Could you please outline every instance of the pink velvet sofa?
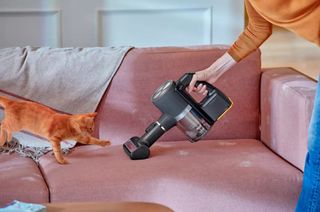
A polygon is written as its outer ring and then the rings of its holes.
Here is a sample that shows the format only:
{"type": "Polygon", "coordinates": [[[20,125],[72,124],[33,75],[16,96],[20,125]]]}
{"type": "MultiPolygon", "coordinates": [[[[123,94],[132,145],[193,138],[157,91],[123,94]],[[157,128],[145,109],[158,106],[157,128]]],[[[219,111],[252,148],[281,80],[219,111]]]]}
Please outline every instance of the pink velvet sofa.
{"type": "Polygon", "coordinates": [[[316,83],[290,68],[261,69],[260,52],[256,51],[225,74],[215,85],[231,98],[234,104],[232,108],[212,129],[205,139],[193,144],[186,140],[185,135],[175,128],[163,136],[151,148],[151,155],[149,159],[133,161],[129,159],[122,149],[122,144],[131,137],[142,135],[146,127],[160,116],[160,112],[152,105],[150,98],[156,88],[167,79],[177,80],[184,72],[196,71],[207,67],[227,50],[227,46],[200,46],[190,47],[136,48],[129,51],[99,104],[95,135],[104,139],[109,139],[114,143],[110,148],[104,148],[93,146],[78,146],[66,157],[71,164],[59,165],[50,153],[42,157],[38,167],[30,158],[23,158],[15,154],[0,154],[0,204],[3,205],[15,199],[28,202],[42,203],[103,201],[107,202],[124,201],[139,201],[160,203],[178,211],[293,211],[301,188],[305,155],[307,146],[307,129],[311,114],[316,83]]]}

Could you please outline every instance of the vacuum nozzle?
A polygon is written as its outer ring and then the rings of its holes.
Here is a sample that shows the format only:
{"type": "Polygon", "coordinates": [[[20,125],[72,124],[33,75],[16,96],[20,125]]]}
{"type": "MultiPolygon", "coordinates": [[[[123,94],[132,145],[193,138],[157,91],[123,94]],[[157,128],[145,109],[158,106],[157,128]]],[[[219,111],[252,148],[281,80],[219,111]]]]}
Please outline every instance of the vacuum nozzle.
{"type": "Polygon", "coordinates": [[[149,157],[150,153],[149,147],[140,142],[139,143],[140,138],[135,136],[135,137],[130,138],[128,141],[123,144],[123,148],[127,155],[133,160],[145,159],[149,157]]]}

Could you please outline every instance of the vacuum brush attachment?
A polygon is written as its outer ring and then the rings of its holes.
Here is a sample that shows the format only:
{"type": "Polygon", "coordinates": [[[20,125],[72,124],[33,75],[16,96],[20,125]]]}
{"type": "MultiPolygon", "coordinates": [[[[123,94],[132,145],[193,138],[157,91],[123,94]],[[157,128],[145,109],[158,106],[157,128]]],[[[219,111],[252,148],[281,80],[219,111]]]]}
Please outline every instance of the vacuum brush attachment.
{"type": "Polygon", "coordinates": [[[126,153],[130,158],[134,160],[141,159],[145,159],[149,157],[150,153],[149,147],[139,142],[139,137],[135,137],[137,136],[130,138],[128,141],[123,144],[123,148],[126,153]]]}

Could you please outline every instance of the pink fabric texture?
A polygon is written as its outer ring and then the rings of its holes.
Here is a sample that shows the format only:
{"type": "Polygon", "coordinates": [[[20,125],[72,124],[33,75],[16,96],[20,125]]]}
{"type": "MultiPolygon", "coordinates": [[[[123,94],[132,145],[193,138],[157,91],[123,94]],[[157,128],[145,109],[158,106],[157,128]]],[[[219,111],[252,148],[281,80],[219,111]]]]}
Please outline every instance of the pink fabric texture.
{"type": "Polygon", "coordinates": [[[50,190],[50,197],[52,202],[111,201],[146,201],[164,204],[176,211],[190,212],[201,211],[293,211],[299,194],[302,177],[302,173],[269,150],[259,140],[250,139],[201,141],[195,143],[191,143],[187,141],[169,142],[158,142],[152,148],[151,158],[139,161],[130,161],[119,144],[108,149],[94,146],[84,146],[78,147],[67,157],[71,164],[64,166],[58,165],[50,154],[41,158],[40,165],[50,190]]]}
{"type": "MultiPolygon", "coordinates": [[[[96,125],[98,137],[112,140],[113,144],[122,144],[131,137],[135,135],[139,136],[143,134],[146,127],[151,123],[159,118],[161,114],[157,108],[152,104],[151,99],[152,94],[161,84],[167,80],[176,80],[182,76],[185,72],[194,72],[205,68],[227,51],[227,47],[217,46],[203,47],[185,48],[171,47],[134,49],[129,52],[112,81],[108,91],[103,98],[98,109],[98,113],[96,125]]],[[[229,112],[216,123],[205,139],[254,138],[259,138],[259,107],[260,77],[261,73],[259,52],[257,51],[240,63],[236,65],[224,75],[214,85],[220,89],[235,103],[229,112]]],[[[180,132],[176,127],[164,135],[160,140],[171,141],[185,140],[185,135],[180,132]]]]}
{"type": "Polygon", "coordinates": [[[301,170],[303,170],[307,150],[308,128],[311,117],[316,87],[316,83],[308,78],[289,68],[276,68],[266,70],[263,74],[262,79],[261,102],[261,140],[274,151],[290,162],[301,170]]]}
{"type": "Polygon", "coordinates": [[[1,154],[0,161],[0,207],[4,206],[14,200],[16,200],[34,203],[47,203],[49,200],[49,192],[45,182],[40,171],[35,163],[30,159],[21,157],[16,154],[1,154]]]}

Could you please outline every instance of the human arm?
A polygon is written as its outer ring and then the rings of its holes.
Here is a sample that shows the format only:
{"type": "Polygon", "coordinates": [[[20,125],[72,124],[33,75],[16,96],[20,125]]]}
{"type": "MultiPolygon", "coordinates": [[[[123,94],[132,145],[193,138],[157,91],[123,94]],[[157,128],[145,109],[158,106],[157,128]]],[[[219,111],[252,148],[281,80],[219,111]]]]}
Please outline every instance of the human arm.
{"type": "Polygon", "coordinates": [[[199,71],[195,73],[189,87],[189,91],[196,91],[201,93],[205,90],[203,85],[198,88],[199,89],[194,88],[196,81],[206,81],[210,83],[216,82],[220,76],[224,74],[227,71],[234,65],[255,50],[271,35],[272,31],[272,24],[263,18],[256,10],[248,0],[246,0],[245,4],[248,15],[249,21],[247,27],[233,44],[229,50],[211,65],[207,68],[203,70],[199,71]]]}

